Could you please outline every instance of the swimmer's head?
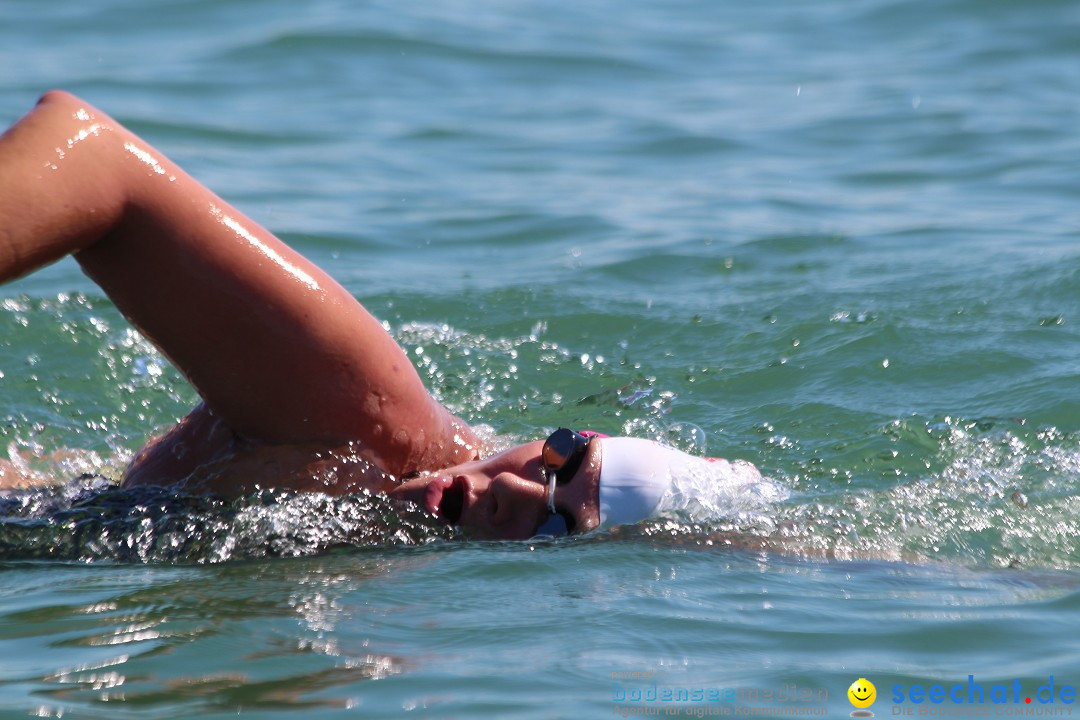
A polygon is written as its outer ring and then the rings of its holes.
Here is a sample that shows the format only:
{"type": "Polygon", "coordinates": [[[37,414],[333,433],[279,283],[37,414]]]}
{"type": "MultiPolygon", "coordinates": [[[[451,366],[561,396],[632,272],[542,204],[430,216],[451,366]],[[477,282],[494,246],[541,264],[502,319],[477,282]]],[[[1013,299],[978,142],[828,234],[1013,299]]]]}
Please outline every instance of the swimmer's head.
{"type": "Polygon", "coordinates": [[[426,508],[448,524],[459,526],[469,536],[498,539],[526,539],[537,536],[555,536],[639,522],[655,513],[675,474],[687,463],[698,459],[654,442],[635,438],[612,438],[560,428],[546,440],[517,446],[494,456],[407,480],[389,493],[394,497],[410,500],[426,508]]]}

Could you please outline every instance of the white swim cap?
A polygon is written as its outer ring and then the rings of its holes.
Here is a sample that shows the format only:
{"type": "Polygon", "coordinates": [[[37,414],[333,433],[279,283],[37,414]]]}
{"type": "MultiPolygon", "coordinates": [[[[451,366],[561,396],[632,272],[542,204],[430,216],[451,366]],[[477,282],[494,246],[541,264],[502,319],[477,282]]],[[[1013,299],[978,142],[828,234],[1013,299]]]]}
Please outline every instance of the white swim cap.
{"type": "Polygon", "coordinates": [[[650,440],[624,437],[613,438],[594,435],[594,442],[600,442],[599,511],[601,528],[636,523],[653,516],[670,514],[695,521],[705,521],[734,516],[746,523],[771,522],[768,506],[789,496],[785,487],[765,477],[749,462],[738,460],[731,462],[721,458],[694,456],[650,440]]]}
{"type": "Polygon", "coordinates": [[[600,528],[637,522],[654,514],[672,483],[672,478],[689,464],[698,459],[650,440],[626,437],[597,438],[601,445],[601,467],[599,485],[600,528]]]}

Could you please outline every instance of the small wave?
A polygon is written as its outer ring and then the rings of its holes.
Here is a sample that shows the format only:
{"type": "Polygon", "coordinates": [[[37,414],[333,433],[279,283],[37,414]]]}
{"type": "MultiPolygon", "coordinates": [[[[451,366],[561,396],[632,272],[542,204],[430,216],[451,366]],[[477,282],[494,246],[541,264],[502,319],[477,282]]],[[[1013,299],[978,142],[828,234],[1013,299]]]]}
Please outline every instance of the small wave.
{"type": "Polygon", "coordinates": [[[312,145],[326,142],[325,138],[314,133],[290,132],[280,130],[272,131],[246,126],[239,128],[205,122],[199,123],[188,121],[183,122],[148,119],[127,119],[124,124],[135,133],[148,137],[175,139],[187,139],[205,143],[221,143],[229,146],[274,147],[285,145],[312,145]]]}
{"type": "Polygon", "coordinates": [[[342,58],[350,54],[389,55],[406,55],[472,62],[495,67],[517,66],[572,71],[579,73],[594,71],[638,75],[643,72],[659,72],[654,68],[633,58],[577,52],[503,47],[480,47],[473,41],[468,43],[430,37],[413,37],[389,30],[369,30],[343,31],[297,31],[281,33],[250,44],[231,48],[222,53],[221,61],[257,59],[286,52],[300,53],[307,58],[316,53],[342,58]]]}

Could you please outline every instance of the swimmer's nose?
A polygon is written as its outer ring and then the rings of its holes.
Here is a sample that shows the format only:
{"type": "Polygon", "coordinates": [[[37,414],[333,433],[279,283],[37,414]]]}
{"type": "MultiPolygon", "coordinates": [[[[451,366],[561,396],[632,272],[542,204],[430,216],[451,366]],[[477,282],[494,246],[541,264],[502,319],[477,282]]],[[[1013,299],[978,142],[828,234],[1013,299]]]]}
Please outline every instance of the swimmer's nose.
{"type": "Polygon", "coordinates": [[[545,488],[538,483],[529,481],[516,476],[500,475],[493,479],[488,489],[487,506],[487,519],[493,529],[517,526],[531,526],[539,517],[546,502],[545,488]]]}

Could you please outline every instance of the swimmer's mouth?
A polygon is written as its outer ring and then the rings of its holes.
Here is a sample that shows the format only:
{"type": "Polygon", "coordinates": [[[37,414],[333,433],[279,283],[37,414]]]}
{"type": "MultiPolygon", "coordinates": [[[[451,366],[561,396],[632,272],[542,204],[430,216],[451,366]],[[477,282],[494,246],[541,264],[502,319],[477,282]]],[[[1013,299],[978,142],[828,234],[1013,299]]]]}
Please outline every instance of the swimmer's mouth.
{"type": "Polygon", "coordinates": [[[439,516],[451,525],[455,525],[459,523],[463,510],[465,495],[464,481],[456,479],[449,486],[445,488],[439,505],[438,512],[439,516]]]}

